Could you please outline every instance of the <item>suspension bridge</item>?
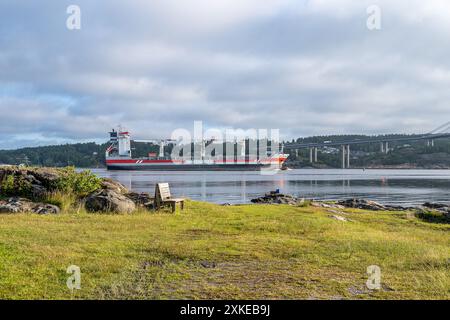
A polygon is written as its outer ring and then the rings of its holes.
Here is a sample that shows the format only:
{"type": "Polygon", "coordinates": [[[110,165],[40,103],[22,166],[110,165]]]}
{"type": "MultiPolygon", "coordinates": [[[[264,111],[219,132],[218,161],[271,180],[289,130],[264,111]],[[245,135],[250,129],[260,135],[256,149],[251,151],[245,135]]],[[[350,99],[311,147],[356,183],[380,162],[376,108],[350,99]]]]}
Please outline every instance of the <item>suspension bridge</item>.
{"type": "Polygon", "coordinates": [[[379,144],[381,153],[387,154],[391,151],[390,147],[390,143],[399,142],[408,142],[424,140],[428,146],[434,147],[434,141],[438,139],[450,138],[450,122],[448,122],[425,134],[399,137],[377,137],[364,139],[360,139],[337,141],[330,141],[315,143],[288,143],[283,146],[285,150],[294,150],[298,155],[298,150],[307,148],[309,151],[310,163],[318,163],[318,150],[322,148],[331,147],[337,147],[341,150],[342,164],[342,169],[350,168],[350,162],[351,146],[366,144],[379,144]]]}

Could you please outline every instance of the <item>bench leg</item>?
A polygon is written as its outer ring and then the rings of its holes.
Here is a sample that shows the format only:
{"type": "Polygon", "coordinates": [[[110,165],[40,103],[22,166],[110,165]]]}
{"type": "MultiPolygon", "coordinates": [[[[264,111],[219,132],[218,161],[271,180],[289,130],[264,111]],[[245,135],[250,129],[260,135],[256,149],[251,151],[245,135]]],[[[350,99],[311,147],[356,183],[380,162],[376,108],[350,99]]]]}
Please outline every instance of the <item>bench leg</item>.
{"type": "Polygon", "coordinates": [[[174,213],[176,210],[176,204],[174,201],[171,205],[172,209],[172,213],[174,213]]]}
{"type": "Polygon", "coordinates": [[[181,210],[184,210],[184,201],[181,201],[180,206],[181,206],[181,210]]]}

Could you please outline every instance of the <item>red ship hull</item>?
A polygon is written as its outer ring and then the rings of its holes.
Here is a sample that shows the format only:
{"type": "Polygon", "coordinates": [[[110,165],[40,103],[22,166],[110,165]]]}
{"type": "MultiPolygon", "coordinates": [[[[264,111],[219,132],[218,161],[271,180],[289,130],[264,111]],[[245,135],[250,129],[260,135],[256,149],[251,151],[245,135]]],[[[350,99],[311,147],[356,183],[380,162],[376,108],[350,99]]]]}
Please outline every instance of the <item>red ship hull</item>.
{"type": "Polygon", "coordinates": [[[270,161],[253,162],[237,161],[217,161],[205,163],[193,163],[181,161],[165,160],[130,159],[107,159],[106,163],[108,170],[138,170],[161,171],[257,171],[263,169],[281,169],[283,163],[286,159],[284,158],[274,159],[270,161]]]}

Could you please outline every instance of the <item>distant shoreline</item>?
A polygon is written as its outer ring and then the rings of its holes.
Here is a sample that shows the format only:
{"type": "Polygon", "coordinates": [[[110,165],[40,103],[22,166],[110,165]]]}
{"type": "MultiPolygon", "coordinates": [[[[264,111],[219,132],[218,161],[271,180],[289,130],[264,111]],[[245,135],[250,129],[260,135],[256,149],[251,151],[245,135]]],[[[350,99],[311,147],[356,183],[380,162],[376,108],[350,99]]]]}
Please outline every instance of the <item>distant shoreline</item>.
{"type": "MultiPolygon", "coordinates": [[[[411,166],[402,165],[398,166],[375,166],[365,167],[357,166],[344,169],[346,170],[350,169],[373,170],[390,170],[388,169],[397,170],[449,170],[450,166],[411,166]]],[[[292,166],[286,166],[290,169],[311,169],[318,170],[323,169],[327,170],[332,169],[341,169],[343,168],[333,167],[314,167],[308,166],[304,167],[292,166]]]]}
{"type": "MultiPolygon", "coordinates": [[[[343,168],[334,168],[330,167],[324,168],[302,167],[289,167],[288,170],[280,170],[280,172],[285,172],[291,170],[348,170],[367,170],[365,171],[372,170],[414,170],[450,170],[450,167],[440,168],[417,167],[412,167],[408,168],[404,167],[372,167],[368,168],[358,167],[342,169],[343,168]]],[[[91,168],[87,167],[86,168],[80,167],[76,167],[77,169],[84,170],[89,170],[98,169],[107,170],[106,167],[95,167],[91,168]]],[[[226,171],[216,171],[213,170],[209,171],[196,171],[199,172],[228,172],[226,171]]],[[[151,171],[145,171],[148,172],[153,172],[151,171]]],[[[135,171],[139,172],[138,170],[135,171]]],[[[113,171],[115,170],[110,170],[113,171]]],[[[119,170],[122,171],[124,170],[119,170]]],[[[160,172],[162,171],[157,171],[160,172]]],[[[171,171],[166,171],[169,172],[171,171]]],[[[256,171],[251,171],[254,172],[256,171]]]]}

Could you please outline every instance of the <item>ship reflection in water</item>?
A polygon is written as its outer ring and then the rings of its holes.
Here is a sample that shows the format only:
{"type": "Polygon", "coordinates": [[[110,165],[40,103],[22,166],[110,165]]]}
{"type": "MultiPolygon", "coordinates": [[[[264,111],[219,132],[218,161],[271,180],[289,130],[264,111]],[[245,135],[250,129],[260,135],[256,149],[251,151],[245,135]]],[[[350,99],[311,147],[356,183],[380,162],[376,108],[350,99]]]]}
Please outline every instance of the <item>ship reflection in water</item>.
{"type": "Polygon", "coordinates": [[[133,191],[153,193],[156,182],[169,182],[173,195],[186,197],[196,200],[218,203],[249,203],[251,199],[262,195],[271,190],[280,189],[280,192],[297,196],[322,200],[333,200],[354,197],[369,199],[388,204],[418,205],[426,201],[445,202],[450,199],[450,170],[357,170],[323,169],[319,170],[305,169],[282,171],[275,175],[262,175],[257,172],[215,172],[207,171],[201,172],[163,171],[109,171],[102,169],[93,169],[92,171],[102,177],[109,177],[122,183],[133,191]]]}

